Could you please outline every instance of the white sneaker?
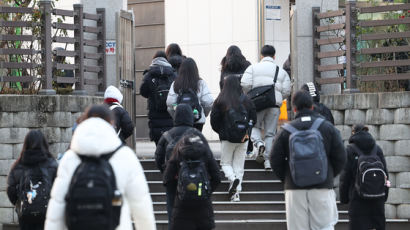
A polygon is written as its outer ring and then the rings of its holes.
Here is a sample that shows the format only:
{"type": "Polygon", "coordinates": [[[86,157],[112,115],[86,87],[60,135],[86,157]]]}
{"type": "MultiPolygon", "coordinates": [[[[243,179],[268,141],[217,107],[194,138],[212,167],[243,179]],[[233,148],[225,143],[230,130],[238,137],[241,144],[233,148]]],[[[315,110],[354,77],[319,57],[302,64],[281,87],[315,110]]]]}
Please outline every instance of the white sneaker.
{"type": "Polygon", "coordinates": [[[240,199],[239,192],[236,192],[233,196],[232,194],[231,201],[232,202],[240,202],[240,199]]]}
{"type": "Polygon", "coordinates": [[[256,154],[255,151],[255,150],[251,151],[250,151],[246,153],[246,158],[251,159],[255,159],[256,154]]]}
{"type": "Polygon", "coordinates": [[[271,170],[272,168],[271,169],[271,165],[269,161],[270,160],[265,160],[264,163],[265,170],[271,170]]]}

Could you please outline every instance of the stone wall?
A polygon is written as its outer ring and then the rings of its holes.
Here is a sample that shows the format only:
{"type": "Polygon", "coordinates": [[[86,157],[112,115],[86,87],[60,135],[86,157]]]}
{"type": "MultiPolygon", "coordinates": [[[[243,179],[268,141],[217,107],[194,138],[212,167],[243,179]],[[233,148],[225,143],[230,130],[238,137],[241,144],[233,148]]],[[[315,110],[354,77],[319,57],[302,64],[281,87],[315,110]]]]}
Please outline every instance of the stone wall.
{"type": "Polygon", "coordinates": [[[40,129],[45,135],[49,142],[50,148],[50,152],[55,156],[59,153],[63,152],[68,148],[72,134],[72,127],[75,120],[80,116],[82,111],[89,105],[102,102],[102,97],[76,96],[64,96],[60,95],[50,96],[24,95],[0,95],[0,230],[2,229],[1,223],[7,223],[18,222],[12,205],[9,201],[6,193],[7,177],[11,166],[20,153],[25,136],[31,129],[40,129]]]}
{"type": "Polygon", "coordinates": [[[370,132],[377,141],[377,144],[383,149],[386,160],[392,186],[389,193],[389,197],[386,203],[386,218],[410,218],[410,92],[399,92],[395,93],[384,93],[336,95],[322,96],[321,101],[331,109],[335,120],[335,125],[340,131],[343,139],[346,143],[351,134],[351,128],[353,124],[362,123],[368,126],[370,132]]]}

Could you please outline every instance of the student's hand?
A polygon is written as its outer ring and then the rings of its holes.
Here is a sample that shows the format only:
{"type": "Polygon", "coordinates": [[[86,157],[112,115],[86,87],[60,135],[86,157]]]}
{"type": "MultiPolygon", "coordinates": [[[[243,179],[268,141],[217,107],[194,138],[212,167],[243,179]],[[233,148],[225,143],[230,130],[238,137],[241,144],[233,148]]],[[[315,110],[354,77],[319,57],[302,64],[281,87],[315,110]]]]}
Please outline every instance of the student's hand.
{"type": "Polygon", "coordinates": [[[241,141],[242,143],[246,142],[249,138],[248,134],[246,134],[241,141]]]}

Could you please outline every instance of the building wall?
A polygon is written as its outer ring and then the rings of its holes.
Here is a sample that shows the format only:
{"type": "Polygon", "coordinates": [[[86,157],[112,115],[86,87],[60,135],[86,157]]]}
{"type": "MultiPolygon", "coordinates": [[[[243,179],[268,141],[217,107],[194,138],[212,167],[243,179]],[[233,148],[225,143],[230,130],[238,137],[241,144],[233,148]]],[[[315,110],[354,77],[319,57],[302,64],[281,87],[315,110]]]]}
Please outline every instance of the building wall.
{"type": "Polygon", "coordinates": [[[289,0],[265,0],[265,35],[264,33],[265,39],[265,44],[269,44],[274,46],[276,50],[276,57],[275,62],[281,66],[286,61],[290,53],[290,9],[289,0]],[[280,20],[267,20],[266,17],[267,16],[266,11],[266,5],[279,6],[281,7],[280,14],[280,20]]]}
{"type": "Polygon", "coordinates": [[[152,0],[128,0],[128,9],[134,11],[134,25],[135,63],[136,85],[136,135],[137,139],[149,139],[149,132],[147,114],[148,114],[147,107],[147,99],[143,98],[139,93],[139,88],[143,78],[143,71],[148,68],[156,51],[165,49],[165,34],[164,1],[152,0]]]}
{"type": "MultiPolygon", "coordinates": [[[[230,45],[237,45],[242,51],[244,55],[252,64],[258,61],[257,10],[257,1],[241,0],[165,0],[165,44],[176,43],[180,45],[184,55],[194,58],[198,66],[201,78],[205,80],[209,87],[212,93],[215,99],[219,92],[220,66],[220,62],[230,45]]],[[[215,140],[219,137],[211,130],[209,118],[204,127],[204,133],[206,137],[215,140]]]]}
{"type": "Polygon", "coordinates": [[[46,137],[49,143],[50,151],[54,156],[65,151],[68,147],[71,140],[72,132],[72,127],[75,121],[81,114],[88,105],[102,103],[102,97],[54,95],[54,96],[20,95],[0,95],[0,230],[3,223],[17,223],[18,220],[13,207],[6,194],[7,176],[14,161],[19,157],[26,134],[33,129],[40,129],[46,137]]]}
{"type": "Polygon", "coordinates": [[[335,126],[341,133],[342,138],[347,146],[353,124],[365,124],[369,127],[369,131],[383,150],[386,160],[389,173],[389,179],[392,183],[389,193],[389,196],[385,206],[386,218],[399,218],[406,219],[410,218],[410,114],[410,92],[399,92],[395,93],[385,93],[332,95],[324,96],[321,97],[322,102],[330,108],[335,119],[335,126]]]}

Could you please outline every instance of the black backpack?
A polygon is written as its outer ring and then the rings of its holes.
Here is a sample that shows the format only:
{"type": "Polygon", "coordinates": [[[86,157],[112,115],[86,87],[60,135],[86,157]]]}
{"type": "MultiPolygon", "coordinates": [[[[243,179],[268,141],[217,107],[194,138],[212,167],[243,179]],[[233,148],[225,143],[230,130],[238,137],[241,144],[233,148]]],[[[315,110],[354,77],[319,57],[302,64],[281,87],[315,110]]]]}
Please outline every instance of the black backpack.
{"type": "Polygon", "coordinates": [[[166,112],[167,110],[167,106],[166,102],[168,95],[170,87],[173,81],[169,76],[165,75],[163,75],[163,67],[160,66],[161,75],[153,78],[154,83],[155,87],[154,90],[155,110],[159,112],[166,112]]]}
{"type": "Polygon", "coordinates": [[[387,175],[385,171],[385,168],[381,160],[377,155],[377,145],[375,145],[370,154],[364,154],[356,145],[352,144],[353,149],[358,155],[357,167],[357,171],[355,183],[355,187],[360,197],[366,199],[375,199],[380,198],[385,196],[385,187],[387,179],[387,175]]]}
{"type": "Polygon", "coordinates": [[[205,163],[201,160],[197,160],[193,161],[189,160],[184,160],[180,162],[180,167],[178,177],[178,181],[177,190],[178,198],[182,201],[193,201],[208,200],[211,195],[211,190],[209,178],[207,169],[205,163]]]}
{"type": "Polygon", "coordinates": [[[249,133],[249,119],[248,112],[244,106],[243,103],[245,96],[246,95],[242,95],[240,98],[239,103],[240,103],[239,108],[235,109],[236,108],[231,108],[226,112],[225,117],[225,121],[224,121],[226,137],[229,142],[236,143],[242,143],[246,141],[247,140],[246,135],[250,134],[249,133]]]}
{"type": "Polygon", "coordinates": [[[291,133],[289,140],[289,166],[292,179],[295,184],[300,187],[305,187],[320,184],[326,182],[328,171],[328,161],[326,152],[323,141],[323,137],[318,129],[325,120],[322,118],[316,118],[311,127],[306,130],[299,130],[288,123],[281,127],[291,133]]]}
{"type": "Polygon", "coordinates": [[[272,85],[267,85],[254,88],[250,90],[247,94],[254,104],[256,109],[258,112],[267,108],[278,107],[276,104],[275,86],[277,79],[279,71],[279,67],[277,66],[276,65],[276,70],[274,78],[273,83],[272,85]]]}
{"type": "Polygon", "coordinates": [[[116,151],[122,147],[121,146],[111,153],[96,157],[80,156],[81,160],[81,164],[76,169],[72,178],[66,198],[66,224],[69,230],[88,230],[92,229],[107,230],[113,230],[119,225],[121,212],[122,200],[121,193],[118,191],[114,171],[108,161],[116,151]]]}
{"type": "Polygon", "coordinates": [[[202,108],[199,101],[197,94],[191,89],[187,90],[181,90],[178,94],[177,101],[177,105],[180,104],[187,104],[191,106],[193,112],[194,118],[194,122],[195,122],[201,119],[202,115],[202,108]]]}
{"type": "Polygon", "coordinates": [[[16,208],[19,219],[20,220],[25,223],[44,223],[52,186],[52,179],[43,163],[41,165],[34,167],[27,167],[23,166],[24,170],[23,176],[20,178],[19,189],[19,199],[16,208]]]}

